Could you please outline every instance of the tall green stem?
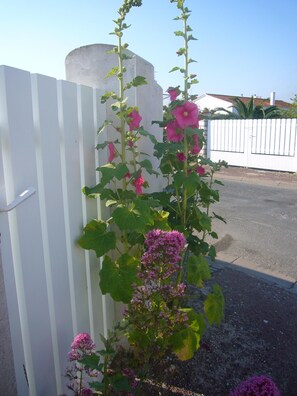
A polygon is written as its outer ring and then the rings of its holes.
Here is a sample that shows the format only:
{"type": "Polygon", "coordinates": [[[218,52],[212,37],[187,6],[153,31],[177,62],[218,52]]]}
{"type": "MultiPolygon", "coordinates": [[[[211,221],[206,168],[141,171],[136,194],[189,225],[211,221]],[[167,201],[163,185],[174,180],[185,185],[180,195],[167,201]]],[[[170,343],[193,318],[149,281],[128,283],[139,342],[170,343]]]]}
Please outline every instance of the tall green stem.
{"type": "MultiPolygon", "coordinates": [[[[184,50],[185,48],[184,55],[184,99],[186,103],[188,100],[188,63],[189,65],[188,56],[188,46],[187,23],[187,15],[183,6],[182,4],[182,14],[184,33],[184,50]]],[[[184,154],[186,158],[186,161],[184,161],[184,170],[186,176],[188,172],[188,138],[186,130],[184,132],[184,154]]],[[[182,223],[184,227],[186,224],[187,198],[187,192],[186,188],[184,188],[183,193],[183,212],[182,223]]]]}
{"type": "MultiPolygon", "coordinates": [[[[127,162],[126,161],[126,145],[125,126],[124,107],[123,103],[124,97],[124,91],[123,72],[124,74],[123,65],[122,40],[121,39],[122,21],[119,26],[120,32],[120,34],[118,40],[118,52],[119,68],[118,72],[119,86],[119,91],[120,113],[120,121],[121,143],[121,158],[123,163],[127,162]]],[[[125,178],[123,178],[122,181],[122,186],[123,190],[126,190],[127,183],[125,178]]]]}

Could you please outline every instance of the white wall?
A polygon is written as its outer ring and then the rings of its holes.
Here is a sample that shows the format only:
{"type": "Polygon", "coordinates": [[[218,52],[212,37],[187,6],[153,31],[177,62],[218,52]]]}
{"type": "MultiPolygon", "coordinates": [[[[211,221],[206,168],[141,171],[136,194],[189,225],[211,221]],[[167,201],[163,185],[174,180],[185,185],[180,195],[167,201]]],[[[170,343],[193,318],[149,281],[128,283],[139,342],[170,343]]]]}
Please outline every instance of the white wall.
{"type": "Polygon", "coordinates": [[[219,107],[225,108],[226,109],[230,111],[232,111],[232,103],[230,102],[219,99],[207,94],[201,95],[203,96],[198,97],[196,101],[195,102],[198,106],[200,111],[202,111],[206,108],[209,110],[213,110],[219,107]]]}

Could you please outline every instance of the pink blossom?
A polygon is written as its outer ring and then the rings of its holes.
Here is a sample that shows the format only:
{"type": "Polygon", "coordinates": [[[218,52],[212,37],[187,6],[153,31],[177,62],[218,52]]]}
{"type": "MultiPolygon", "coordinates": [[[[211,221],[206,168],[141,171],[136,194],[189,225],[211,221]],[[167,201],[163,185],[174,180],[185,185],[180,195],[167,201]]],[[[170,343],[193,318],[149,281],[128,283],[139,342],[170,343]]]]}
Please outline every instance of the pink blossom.
{"type": "Polygon", "coordinates": [[[88,333],[79,333],[74,339],[74,340],[71,345],[71,350],[68,355],[69,360],[71,361],[80,359],[87,355],[91,354],[94,350],[95,349],[95,345],[93,341],[88,333]]]}
{"type": "Polygon", "coordinates": [[[202,175],[206,174],[204,173],[206,172],[204,167],[202,166],[198,166],[195,170],[197,174],[202,175]]]}
{"type": "Polygon", "coordinates": [[[109,143],[108,146],[109,151],[108,162],[112,162],[115,157],[115,147],[113,143],[109,143]]]}
{"type": "Polygon", "coordinates": [[[186,157],[184,153],[182,152],[178,153],[177,152],[176,156],[178,160],[184,162],[186,159],[186,157]]]}
{"type": "Polygon", "coordinates": [[[183,140],[184,136],[176,120],[172,120],[174,121],[170,121],[165,128],[167,136],[167,138],[169,141],[176,142],[183,140]]]}
{"type": "Polygon", "coordinates": [[[175,101],[177,97],[180,93],[178,89],[176,88],[170,88],[172,87],[168,88],[167,93],[168,93],[170,97],[170,101],[175,101]]]}
{"type": "Polygon", "coordinates": [[[143,185],[145,181],[140,174],[134,181],[133,184],[135,188],[135,191],[137,195],[141,195],[143,193],[142,186],[143,185]]]}
{"type": "Polygon", "coordinates": [[[182,105],[176,107],[173,111],[173,113],[180,128],[183,129],[186,127],[195,126],[197,126],[198,122],[198,107],[192,102],[186,102],[182,105]]]}
{"type": "Polygon", "coordinates": [[[130,120],[128,120],[129,128],[130,131],[137,129],[139,129],[142,118],[139,113],[136,109],[134,109],[127,115],[130,120]]]}
{"type": "Polygon", "coordinates": [[[193,134],[194,145],[190,152],[193,154],[199,154],[200,150],[201,152],[201,146],[200,148],[198,136],[196,133],[194,136],[193,134]]]}
{"type": "Polygon", "coordinates": [[[131,149],[134,145],[134,144],[132,140],[130,140],[128,141],[128,145],[131,149]]]}

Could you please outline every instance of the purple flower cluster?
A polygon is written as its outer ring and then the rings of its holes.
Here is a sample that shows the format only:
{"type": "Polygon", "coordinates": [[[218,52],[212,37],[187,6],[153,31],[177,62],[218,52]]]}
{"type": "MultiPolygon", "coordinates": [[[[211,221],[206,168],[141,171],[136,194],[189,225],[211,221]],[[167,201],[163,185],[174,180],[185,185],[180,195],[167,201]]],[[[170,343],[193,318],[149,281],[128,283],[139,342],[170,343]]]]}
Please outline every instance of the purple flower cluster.
{"type": "Polygon", "coordinates": [[[141,261],[141,265],[138,272],[138,276],[142,281],[141,285],[133,285],[134,293],[127,310],[125,316],[135,331],[144,332],[151,342],[156,344],[160,343],[165,344],[176,331],[187,326],[188,318],[187,314],[180,309],[181,301],[185,295],[185,290],[186,284],[177,282],[177,278],[170,279],[170,276],[180,270],[181,253],[185,246],[186,240],[184,236],[177,231],[172,231],[168,232],[160,230],[154,230],[147,233],[145,243],[147,250],[142,257],[141,261]]]}
{"type": "Polygon", "coordinates": [[[169,232],[157,229],[149,232],[146,236],[145,246],[148,248],[142,257],[141,263],[144,269],[139,274],[140,278],[158,279],[160,276],[164,279],[170,276],[175,272],[179,270],[180,255],[186,244],[186,240],[183,234],[177,231],[171,231],[169,232]]]}
{"type": "Polygon", "coordinates": [[[255,376],[250,378],[243,382],[235,389],[231,392],[230,396],[280,396],[280,392],[275,384],[271,379],[267,377],[262,375],[263,376],[255,376]]]}
{"type": "Polygon", "coordinates": [[[68,354],[68,358],[70,361],[74,361],[82,359],[84,356],[89,355],[95,351],[95,345],[90,336],[88,333],[79,333],[74,339],[74,340],[71,345],[71,350],[68,354]]]}
{"type": "Polygon", "coordinates": [[[84,357],[93,353],[95,353],[95,345],[93,341],[88,333],[79,333],[74,339],[71,345],[71,350],[68,354],[68,358],[70,362],[69,366],[67,367],[65,375],[68,379],[67,387],[76,395],[83,396],[89,396],[93,395],[93,391],[88,387],[88,382],[93,378],[98,377],[99,373],[97,370],[89,369],[84,367],[83,363],[81,362],[84,357]]]}

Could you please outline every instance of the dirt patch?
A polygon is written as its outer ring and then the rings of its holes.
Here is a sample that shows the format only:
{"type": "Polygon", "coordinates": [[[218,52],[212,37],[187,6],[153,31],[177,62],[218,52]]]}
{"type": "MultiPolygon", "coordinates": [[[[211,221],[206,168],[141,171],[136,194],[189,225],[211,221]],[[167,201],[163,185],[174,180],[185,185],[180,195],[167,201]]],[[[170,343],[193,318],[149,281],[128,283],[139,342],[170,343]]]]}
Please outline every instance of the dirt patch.
{"type": "Polygon", "coordinates": [[[202,394],[206,396],[228,396],[231,390],[242,381],[254,375],[266,375],[273,379],[281,391],[282,396],[297,396],[297,295],[283,289],[276,285],[268,283],[239,271],[225,268],[214,271],[214,281],[220,284],[224,291],[226,308],[224,321],[221,326],[208,329],[201,342],[201,346],[194,358],[186,362],[178,362],[172,358],[168,359],[167,367],[171,366],[174,372],[171,384],[177,387],[174,392],[165,389],[154,392],[150,390],[149,395],[192,395],[202,394]]]}

